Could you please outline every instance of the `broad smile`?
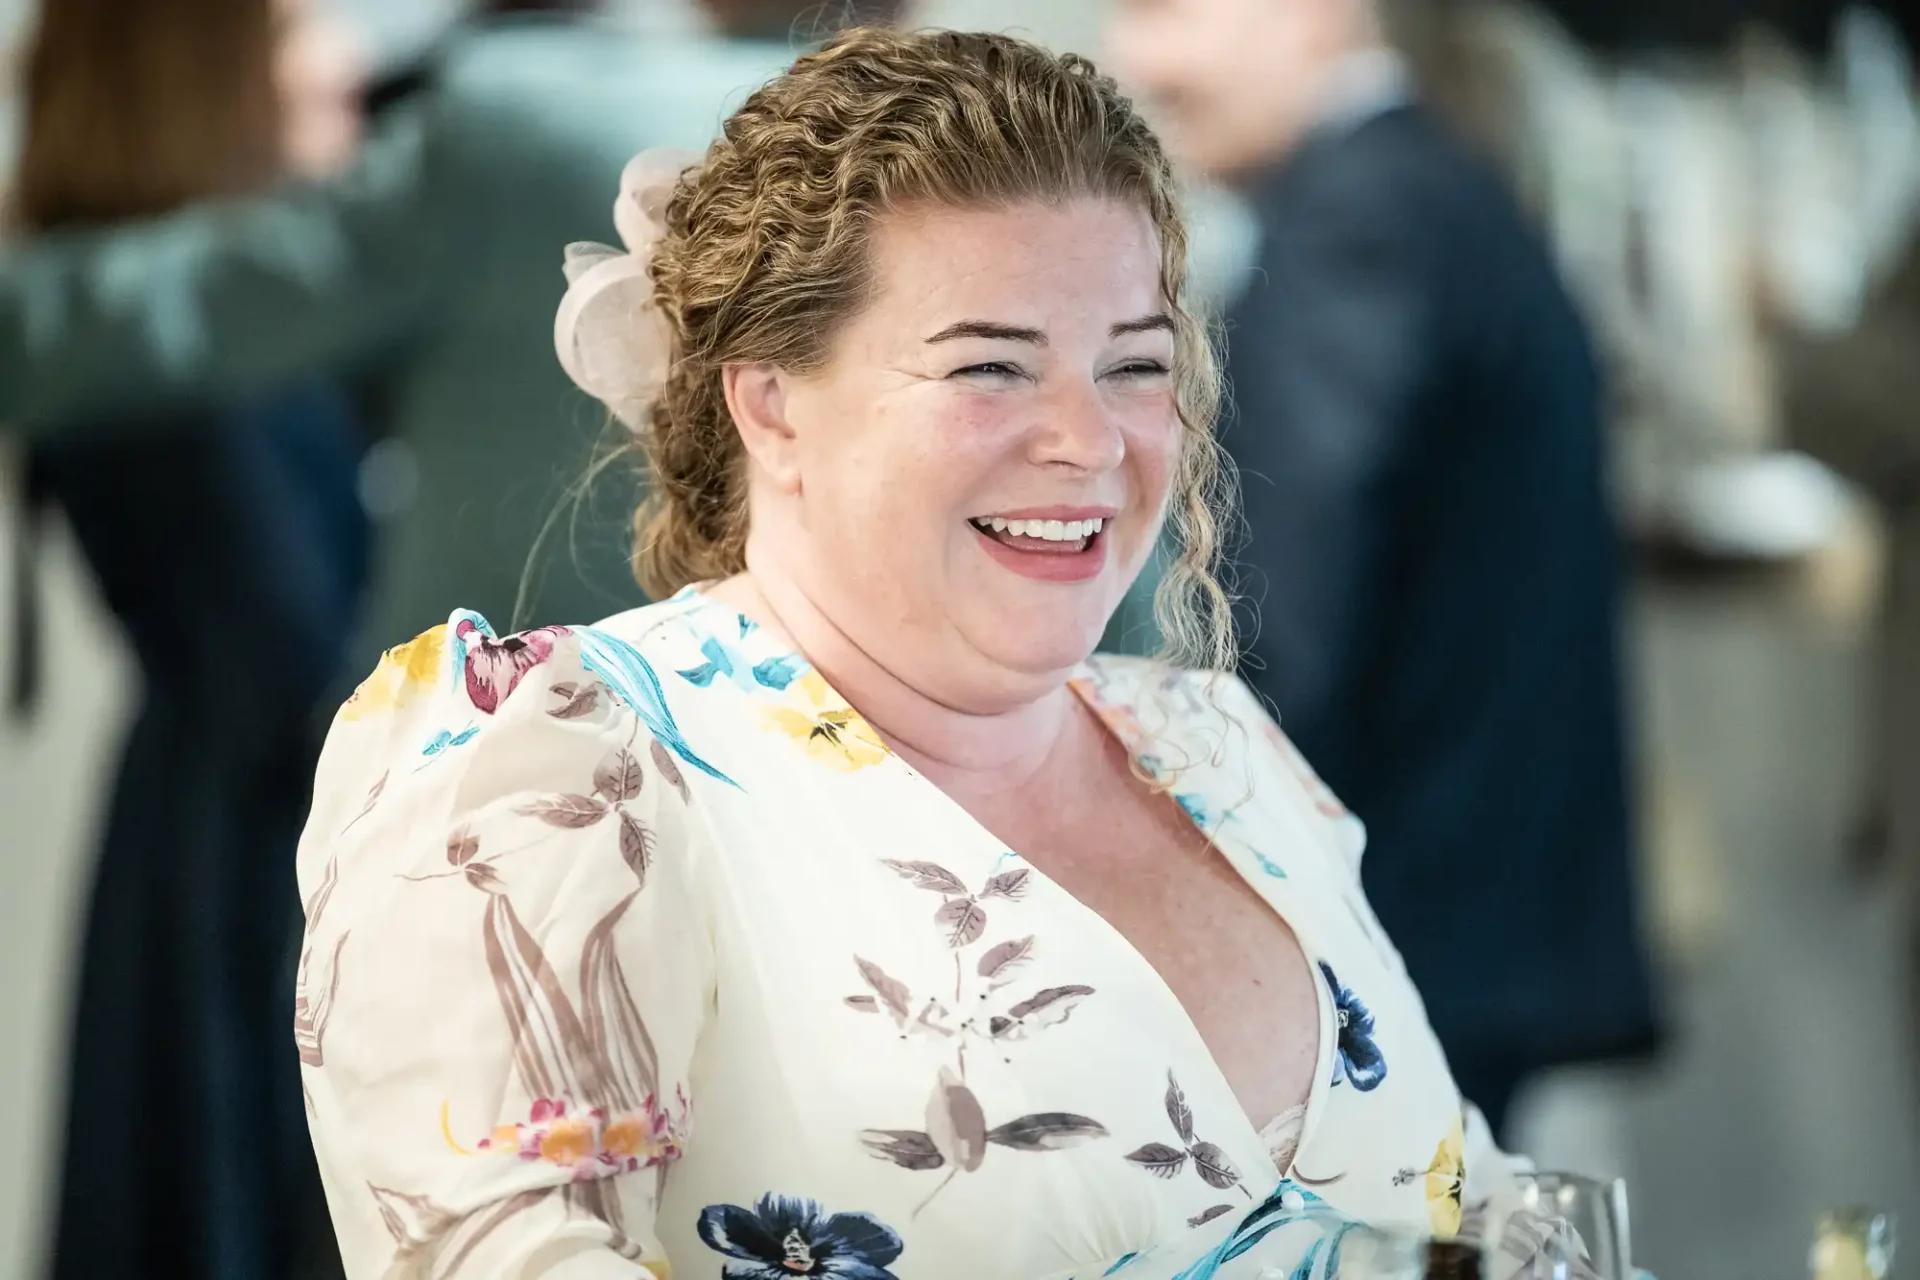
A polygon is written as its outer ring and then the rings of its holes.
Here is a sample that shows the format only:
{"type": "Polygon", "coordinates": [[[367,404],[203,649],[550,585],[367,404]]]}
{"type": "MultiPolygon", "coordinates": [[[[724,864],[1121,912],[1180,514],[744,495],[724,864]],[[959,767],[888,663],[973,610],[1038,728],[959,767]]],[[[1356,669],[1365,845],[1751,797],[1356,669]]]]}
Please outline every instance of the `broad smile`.
{"type": "Polygon", "coordinates": [[[1106,532],[1113,518],[1110,514],[1086,514],[1070,512],[1057,516],[1052,513],[976,517],[968,520],[983,548],[996,562],[1026,577],[1051,582],[1080,582],[1098,576],[1106,562],[1106,532]]]}

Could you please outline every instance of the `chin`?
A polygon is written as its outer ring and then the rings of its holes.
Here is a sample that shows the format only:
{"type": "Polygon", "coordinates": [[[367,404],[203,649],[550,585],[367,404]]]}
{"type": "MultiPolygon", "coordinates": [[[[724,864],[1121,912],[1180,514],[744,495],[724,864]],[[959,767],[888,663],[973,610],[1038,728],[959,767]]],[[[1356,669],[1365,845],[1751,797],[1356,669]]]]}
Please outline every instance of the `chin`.
{"type": "Polygon", "coordinates": [[[1003,621],[1010,614],[997,611],[994,625],[985,634],[979,650],[999,667],[1039,680],[1056,678],[1075,669],[1095,652],[1105,631],[1110,609],[1096,619],[1086,616],[1046,616],[1046,610],[1026,609],[1011,614],[1027,619],[1026,625],[1010,628],[1003,621]]]}

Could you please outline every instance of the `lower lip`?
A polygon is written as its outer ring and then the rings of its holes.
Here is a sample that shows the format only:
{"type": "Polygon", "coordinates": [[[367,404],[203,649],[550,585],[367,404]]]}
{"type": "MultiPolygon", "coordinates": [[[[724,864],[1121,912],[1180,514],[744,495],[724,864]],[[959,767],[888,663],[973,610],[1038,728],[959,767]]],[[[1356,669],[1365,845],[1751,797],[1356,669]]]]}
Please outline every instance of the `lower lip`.
{"type": "Polygon", "coordinates": [[[1094,535],[1085,549],[1075,552],[1031,551],[1016,549],[970,526],[985,551],[1001,565],[1023,576],[1040,581],[1063,583],[1083,582],[1099,576],[1105,566],[1107,539],[1106,530],[1094,535]]]}

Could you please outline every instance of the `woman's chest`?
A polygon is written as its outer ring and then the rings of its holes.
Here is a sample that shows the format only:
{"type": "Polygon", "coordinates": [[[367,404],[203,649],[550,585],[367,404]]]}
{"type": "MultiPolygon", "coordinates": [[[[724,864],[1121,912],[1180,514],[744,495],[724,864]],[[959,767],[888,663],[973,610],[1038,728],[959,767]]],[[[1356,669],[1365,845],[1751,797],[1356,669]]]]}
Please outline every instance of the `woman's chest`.
{"type": "MultiPolygon", "coordinates": [[[[1364,923],[1312,867],[1326,855],[1291,827],[1251,807],[1223,820],[1199,794],[1178,801],[1215,843],[1205,858],[1126,856],[1122,873],[1102,875],[1090,848],[1060,867],[1027,860],[893,757],[835,751],[833,768],[795,769],[785,730],[728,744],[728,771],[743,787],[705,809],[717,1007],[701,1035],[691,1078],[694,1138],[669,1179],[662,1229],[671,1248],[707,1257],[690,1224],[715,1204],[751,1210],[763,1195],[805,1198],[825,1213],[869,1214],[907,1242],[896,1275],[1043,1275],[1173,1238],[1192,1222],[1258,1202],[1282,1177],[1236,1090],[1280,1044],[1319,1041],[1301,1162],[1330,1202],[1362,1218],[1424,1217],[1422,1174],[1459,1111],[1410,989],[1365,936],[1364,923]]],[[[1300,1081],[1285,1073],[1277,1097],[1300,1081]]]]}
{"type": "Polygon", "coordinates": [[[1165,984],[1191,1021],[1248,1116],[1261,1126],[1286,1113],[1301,1111],[1310,1098],[1318,1056],[1324,998],[1312,964],[1285,918],[1196,827],[1175,801],[1164,795],[1118,793],[1077,812],[1010,815],[1007,828],[1038,869],[1121,935],[1165,984]]]}

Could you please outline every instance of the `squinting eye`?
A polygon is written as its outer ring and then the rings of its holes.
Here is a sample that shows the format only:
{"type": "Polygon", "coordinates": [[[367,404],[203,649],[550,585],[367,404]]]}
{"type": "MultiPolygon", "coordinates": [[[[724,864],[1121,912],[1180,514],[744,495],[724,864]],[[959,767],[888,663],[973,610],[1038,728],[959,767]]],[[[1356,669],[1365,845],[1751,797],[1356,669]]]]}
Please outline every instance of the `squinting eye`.
{"type": "Polygon", "coordinates": [[[949,377],[969,377],[974,376],[994,378],[1017,378],[1023,376],[1019,368],[1009,363],[996,361],[983,363],[965,367],[954,371],[949,377]]]}
{"type": "Polygon", "coordinates": [[[1168,367],[1157,361],[1142,360],[1130,362],[1111,371],[1110,376],[1134,380],[1164,376],[1169,373],[1168,367]]]}

